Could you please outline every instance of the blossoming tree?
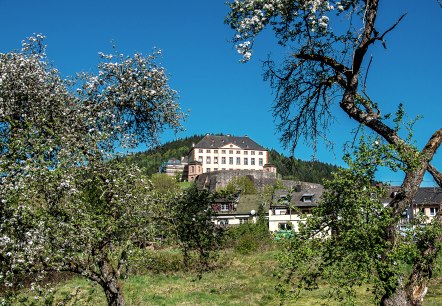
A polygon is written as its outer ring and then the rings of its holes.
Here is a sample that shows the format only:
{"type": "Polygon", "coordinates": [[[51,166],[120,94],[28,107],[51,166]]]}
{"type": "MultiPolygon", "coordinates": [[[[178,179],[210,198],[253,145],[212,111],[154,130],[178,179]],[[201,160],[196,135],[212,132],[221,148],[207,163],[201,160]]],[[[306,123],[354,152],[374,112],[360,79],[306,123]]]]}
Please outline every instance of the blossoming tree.
{"type": "MultiPolygon", "coordinates": [[[[412,264],[411,272],[407,274],[397,268],[399,258],[395,256],[404,245],[401,236],[397,231],[397,223],[404,211],[410,206],[426,172],[430,172],[442,188],[442,174],[430,163],[442,141],[442,129],[433,133],[421,151],[412,145],[399,131],[399,124],[404,114],[400,106],[395,118],[381,113],[382,103],[377,103],[369,97],[365,82],[371,60],[367,56],[367,51],[381,44],[385,46],[385,39],[396,27],[406,15],[401,16],[385,29],[377,24],[377,15],[383,13],[379,6],[380,0],[353,0],[331,1],[316,0],[296,1],[274,0],[236,0],[229,3],[230,11],[225,21],[237,32],[233,40],[245,63],[252,55],[255,37],[268,27],[272,30],[279,44],[290,48],[290,53],[279,66],[271,60],[267,60],[265,77],[275,90],[274,115],[278,118],[283,144],[294,147],[301,138],[315,145],[318,138],[324,138],[334,113],[333,105],[338,104],[340,109],[362,127],[377,135],[376,141],[382,148],[381,159],[366,159],[379,165],[385,162],[391,167],[405,172],[405,177],[398,191],[383,212],[385,222],[381,226],[383,230],[377,232],[378,241],[377,252],[369,253],[377,258],[369,273],[377,278],[377,295],[382,305],[419,305],[423,300],[439,248],[442,218],[439,212],[434,221],[435,227],[428,227],[427,235],[422,235],[414,240],[414,250],[407,260],[412,264]],[[338,24],[338,20],[346,20],[344,24],[338,24]]],[[[287,262],[287,271],[300,266],[294,261],[287,262]]],[[[359,279],[370,280],[367,275],[356,269],[359,279]]],[[[357,245],[353,244],[353,248],[338,251],[358,253],[357,245]]],[[[347,174],[342,174],[341,182],[352,183],[347,174]]],[[[310,281],[323,275],[310,273],[310,281]]],[[[332,203],[333,194],[329,194],[325,202],[332,203]]],[[[329,259],[324,265],[332,265],[337,262],[329,259]]],[[[344,217],[337,212],[336,223],[344,217]]],[[[355,275],[341,273],[342,278],[355,275]]],[[[374,201],[366,198],[365,206],[374,201]]],[[[360,184],[364,185],[371,180],[364,179],[360,184]]],[[[330,186],[337,189],[340,184],[330,186]]],[[[359,197],[352,192],[353,199],[359,197]]]]}
{"type": "Polygon", "coordinates": [[[155,222],[161,213],[161,197],[150,190],[148,183],[136,167],[121,162],[115,149],[136,147],[139,143],[156,144],[159,135],[165,128],[180,129],[184,116],[178,105],[176,92],[169,87],[166,72],[157,62],[160,51],[147,56],[136,54],[132,56],[100,54],[101,60],[97,75],[79,74],[72,80],[64,80],[49,62],[45,54],[44,36],[37,35],[24,41],[22,50],[0,54],[0,276],[4,298],[23,286],[23,281],[31,275],[44,277],[43,271],[67,271],[76,273],[96,282],[103,288],[109,305],[123,305],[124,301],[119,283],[121,270],[130,256],[130,250],[144,239],[155,236],[155,222]]]}

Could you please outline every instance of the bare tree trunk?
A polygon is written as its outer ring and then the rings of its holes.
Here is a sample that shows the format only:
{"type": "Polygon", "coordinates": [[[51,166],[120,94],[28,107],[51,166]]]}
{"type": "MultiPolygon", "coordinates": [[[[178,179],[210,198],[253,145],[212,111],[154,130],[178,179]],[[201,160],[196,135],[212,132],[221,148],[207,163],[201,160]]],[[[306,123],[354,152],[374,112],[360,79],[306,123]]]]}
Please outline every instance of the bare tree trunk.
{"type": "Polygon", "coordinates": [[[103,289],[105,293],[107,301],[109,306],[124,306],[125,304],[120,283],[119,282],[119,278],[120,274],[118,270],[115,270],[111,264],[105,259],[102,259],[98,264],[101,274],[100,278],[98,282],[103,289]]]}
{"type": "Polygon", "coordinates": [[[123,296],[121,292],[121,289],[119,285],[117,280],[116,279],[113,281],[109,282],[100,284],[102,287],[105,293],[107,301],[109,306],[124,306],[125,304],[123,296]]]}

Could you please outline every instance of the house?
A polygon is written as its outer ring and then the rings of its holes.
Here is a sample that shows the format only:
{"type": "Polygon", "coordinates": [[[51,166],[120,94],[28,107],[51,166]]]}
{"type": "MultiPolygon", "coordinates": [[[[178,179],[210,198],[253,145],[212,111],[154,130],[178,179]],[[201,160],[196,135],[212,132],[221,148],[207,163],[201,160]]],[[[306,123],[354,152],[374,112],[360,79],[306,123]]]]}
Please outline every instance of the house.
{"type": "Polygon", "coordinates": [[[412,211],[414,216],[418,214],[422,214],[427,217],[427,222],[431,222],[432,219],[436,216],[439,211],[440,207],[442,203],[442,189],[434,187],[420,187],[417,192],[412,205],[412,211]]]}
{"type": "Polygon", "coordinates": [[[251,195],[242,195],[239,193],[234,196],[229,198],[221,198],[215,199],[212,203],[212,208],[214,212],[214,216],[212,220],[216,225],[223,226],[227,226],[238,225],[251,222],[255,223],[257,219],[257,213],[260,205],[259,196],[255,194],[251,195]]]}
{"type": "MultiPolygon", "coordinates": [[[[428,223],[436,216],[440,209],[442,202],[442,189],[437,187],[420,187],[417,192],[411,206],[404,212],[400,221],[400,225],[405,225],[415,218],[418,217],[425,216],[426,218],[425,222],[428,223]]],[[[396,186],[387,187],[387,196],[383,200],[384,206],[388,205],[389,202],[394,198],[400,187],[396,186]]]]}
{"type": "MultiPolygon", "coordinates": [[[[228,135],[223,136],[207,134],[203,139],[193,146],[189,153],[189,168],[192,162],[199,162],[203,173],[226,170],[255,170],[272,172],[276,172],[276,168],[272,165],[268,163],[268,150],[261,146],[247,136],[240,137],[228,135]]],[[[192,181],[197,177],[189,174],[187,180],[192,181]]],[[[189,170],[188,173],[194,173],[189,170]]]]}
{"type": "Polygon", "coordinates": [[[280,230],[291,230],[298,231],[299,223],[305,221],[305,216],[311,213],[312,208],[317,206],[324,190],[324,186],[317,184],[309,184],[305,183],[305,186],[297,185],[292,192],[285,190],[276,190],[273,196],[269,211],[269,231],[274,232],[280,230]]]}
{"type": "Polygon", "coordinates": [[[163,162],[159,168],[159,173],[164,173],[170,176],[176,176],[177,174],[181,174],[185,171],[184,170],[188,164],[188,158],[186,157],[181,157],[181,159],[177,159],[175,158],[171,159],[166,162],[163,162]]]}

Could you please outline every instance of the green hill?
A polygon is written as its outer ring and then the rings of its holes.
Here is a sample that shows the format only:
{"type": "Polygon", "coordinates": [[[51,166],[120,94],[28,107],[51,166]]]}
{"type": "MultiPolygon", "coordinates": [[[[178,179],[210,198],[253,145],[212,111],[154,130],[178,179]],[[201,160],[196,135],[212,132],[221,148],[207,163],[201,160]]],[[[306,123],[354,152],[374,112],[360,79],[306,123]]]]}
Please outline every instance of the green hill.
{"type": "MultiPolygon", "coordinates": [[[[269,162],[276,166],[278,173],[282,175],[283,179],[290,179],[318,183],[322,183],[324,179],[331,178],[331,172],[337,169],[337,166],[317,161],[307,161],[285,156],[273,149],[269,151],[269,162]]],[[[161,163],[173,158],[179,158],[188,154],[192,146],[192,143],[198,143],[205,135],[194,135],[192,136],[175,140],[144,152],[139,152],[127,157],[128,162],[136,163],[140,168],[144,169],[145,173],[149,175],[158,172],[161,163]]]]}

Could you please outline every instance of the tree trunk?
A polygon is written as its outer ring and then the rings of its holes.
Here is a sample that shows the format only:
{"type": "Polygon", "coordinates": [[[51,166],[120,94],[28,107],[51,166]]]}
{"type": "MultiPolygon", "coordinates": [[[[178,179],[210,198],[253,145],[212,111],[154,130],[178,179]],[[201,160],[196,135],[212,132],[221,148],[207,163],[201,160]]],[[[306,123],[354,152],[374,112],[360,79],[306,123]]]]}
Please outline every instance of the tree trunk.
{"type": "Polygon", "coordinates": [[[121,292],[121,288],[120,288],[117,280],[111,282],[103,283],[101,285],[105,293],[107,301],[109,306],[124,306],[125,304],[123,296],[121,292]]]}
{"type": "Polygon", "coordinates": [[[411,300],[409,298],[406,291],[402,286],[397,288],[395,292],[390,296],[383,296],[380,303],[381,306],[412,306],[421,305],[419,304],[413,304],[411,300]]]}
{"type": "Polygon", "coordinates": [[[125,304],[121,288],[119,281],[119,277],[120,275],[119,271],[114,269],[113,267],[107,260],[103,259],[104,260],[99,261],[98,266],[99,266],[101,275],[98,282],[103,289],[105,293],[107,301],[109,306],[124,306],[125,304]]]}

